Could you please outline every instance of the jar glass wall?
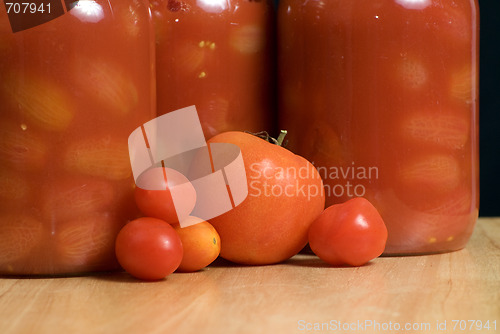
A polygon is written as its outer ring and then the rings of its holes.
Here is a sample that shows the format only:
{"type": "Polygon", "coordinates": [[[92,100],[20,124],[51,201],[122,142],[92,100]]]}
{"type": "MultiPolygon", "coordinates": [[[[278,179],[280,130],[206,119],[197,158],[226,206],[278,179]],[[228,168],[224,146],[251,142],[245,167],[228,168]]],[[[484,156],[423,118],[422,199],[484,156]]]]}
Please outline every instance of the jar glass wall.
{"type": "Polygon", "coordinates": [[[24,20],[15,22],[2,10],[0,14],[0,102],[0,273],[36,275],[71,274],[116,269],[118,265],[114,256],[114,239],[121,226],[137,216],[132,196],[134,184],[130,166],[127,142],[129,134],[140,125],[154,117],[155,102],[154,77],[154,41],[151,16],[146,2],[135,0],[89,0],[81,1],[49,1],[52,12],[59,8],[61,12],[51,19],[26,14],[24,20]]]}
{"type": "Polygon", "coordinates": [[[196,105],[205,136],[209,138],[221,132],[232,130],[253,131],[270,130],[274,109],[274,71],[274,19],[275,11],[270,0],[255,1],[243,0],[150,0],[155,24],[156,34],[158,116],[191,105],[196,105]]]}
{"type": "Polygon", "coordinates": [[[324,178],[328,206],[358,196],[365,196],[375,205],[385,220],[390,233],[385,254],[408,254],[452,251],[464,247],[472,232],[478,212],[478,7],[474,0],[282,0],[278,12],[280,112],[280,126],[289,130],[288,140],[291,148],[314,163],[324,178]]]}

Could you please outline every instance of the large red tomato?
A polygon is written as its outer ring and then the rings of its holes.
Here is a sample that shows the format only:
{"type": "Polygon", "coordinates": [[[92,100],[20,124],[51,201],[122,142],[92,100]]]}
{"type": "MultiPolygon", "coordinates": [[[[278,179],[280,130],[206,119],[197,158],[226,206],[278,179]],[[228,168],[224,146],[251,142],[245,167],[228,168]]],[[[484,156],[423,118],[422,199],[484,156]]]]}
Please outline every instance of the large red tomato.
{"type": "Polygon", "coordinates": [[[241,149],[246,172],[248,187],[248,196],[242,203],[229,212],[210,220],[221,237],[221,257],[237,263],[259,265],[277,263],[285,260],[296,254],[306,245],[309,226],[324,209],[325,199],[321,177],[313,165],[303,158],[280,146],[244,132],[224,132],[210,139],[207,143],[233,143],[241,149]]]}

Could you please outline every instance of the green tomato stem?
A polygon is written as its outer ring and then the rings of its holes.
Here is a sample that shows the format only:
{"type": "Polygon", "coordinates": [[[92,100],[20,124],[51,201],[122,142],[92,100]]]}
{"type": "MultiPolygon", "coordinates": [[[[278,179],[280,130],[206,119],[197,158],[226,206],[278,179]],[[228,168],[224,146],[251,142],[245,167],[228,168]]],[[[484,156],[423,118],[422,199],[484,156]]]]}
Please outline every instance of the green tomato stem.
{"type": "Polygon", "coordinates": [[[267,141],[273,144],[284,147],[286,146],[286,142],[284,142],[285,137],[287,134],[287,130],[281,130],[279,135],[277,139],[274,138],[270,136],[267,132],[268,131],[262,131],[257,133],[253,133],[248,131],[245,131],[245,132],[258,137],[267,141]]]}
{"type": "Polygon", "coordinates": [[[287,134],[287,130],[281,130],[280,134],[277,139],[277,145],[282,146],[283,146],[283,142],[285,138],[285,137],[287,134]]]}

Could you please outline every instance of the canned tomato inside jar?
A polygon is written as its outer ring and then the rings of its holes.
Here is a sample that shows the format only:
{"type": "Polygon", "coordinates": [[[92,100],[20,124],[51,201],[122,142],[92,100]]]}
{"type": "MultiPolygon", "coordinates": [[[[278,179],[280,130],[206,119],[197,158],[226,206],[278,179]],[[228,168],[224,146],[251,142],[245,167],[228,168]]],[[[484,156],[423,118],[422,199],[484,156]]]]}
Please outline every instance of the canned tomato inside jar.
{"type": "Polygon", "coordinates": [[[114,240],[118,231],[127,221],[136,217],[132,194],[134,184],[128,155],[127,138],[134,129],[154,117],[154,42],[151,19],[147,2],[134,0],[120,1],[47,1],[39,3],[35,10],[45,10],[44,15],[27,11],[21,19],[13,17],[15,10],[0,12],[0,48],[2,55],[0,62],[0,168],[0,274],[47,275],[80,273],[114,269],[118,267],[114,254],[114,240]]]}

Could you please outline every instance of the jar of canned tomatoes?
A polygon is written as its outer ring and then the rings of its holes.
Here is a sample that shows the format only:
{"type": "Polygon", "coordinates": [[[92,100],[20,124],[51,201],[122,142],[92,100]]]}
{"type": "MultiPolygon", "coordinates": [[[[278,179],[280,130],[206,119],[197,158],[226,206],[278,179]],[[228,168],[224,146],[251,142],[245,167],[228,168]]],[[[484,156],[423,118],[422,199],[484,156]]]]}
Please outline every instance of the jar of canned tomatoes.
{"type": "Polygon", "coordinates": [[[129,134],[140,125],[154,117],[154,41],[151,17],[147,3],[139,0],[113,0],[59,1],[27,2],[7,5],[0,10],[0,109],[0,275],[65,275],[107,270],[118,268],[114,253],[114,240],[119,230],[127,221],[136,217],[132,195],[134,183],[129,160],[127,141],[129,134]]]}
{"type": "Polygon", "coordinates": [[[471,234],[478,215],[478,6],[474,0],[282,0],[278,12],[280,108],[280,125],[289,130],[289,146],[313,162],[324,179],[328,205],[341,202],[353,197],[362,196],[370,200],[380,212],[388,228],[389,234],[385,254],[417,254],[446,252],[464,248],[471,234]]]}
{"type": "Polygon", "coordinates": [[[274,35],[275,11],[271,0],[150,0],[156,32],[157,88],[157,100],[158,116],[191,105],[196,106],[205,137],[209,138],[221,132],[232,130],[244,130],[257,132],[270,129],[273,118],[275,96],[274,83],[274,35]]]}

